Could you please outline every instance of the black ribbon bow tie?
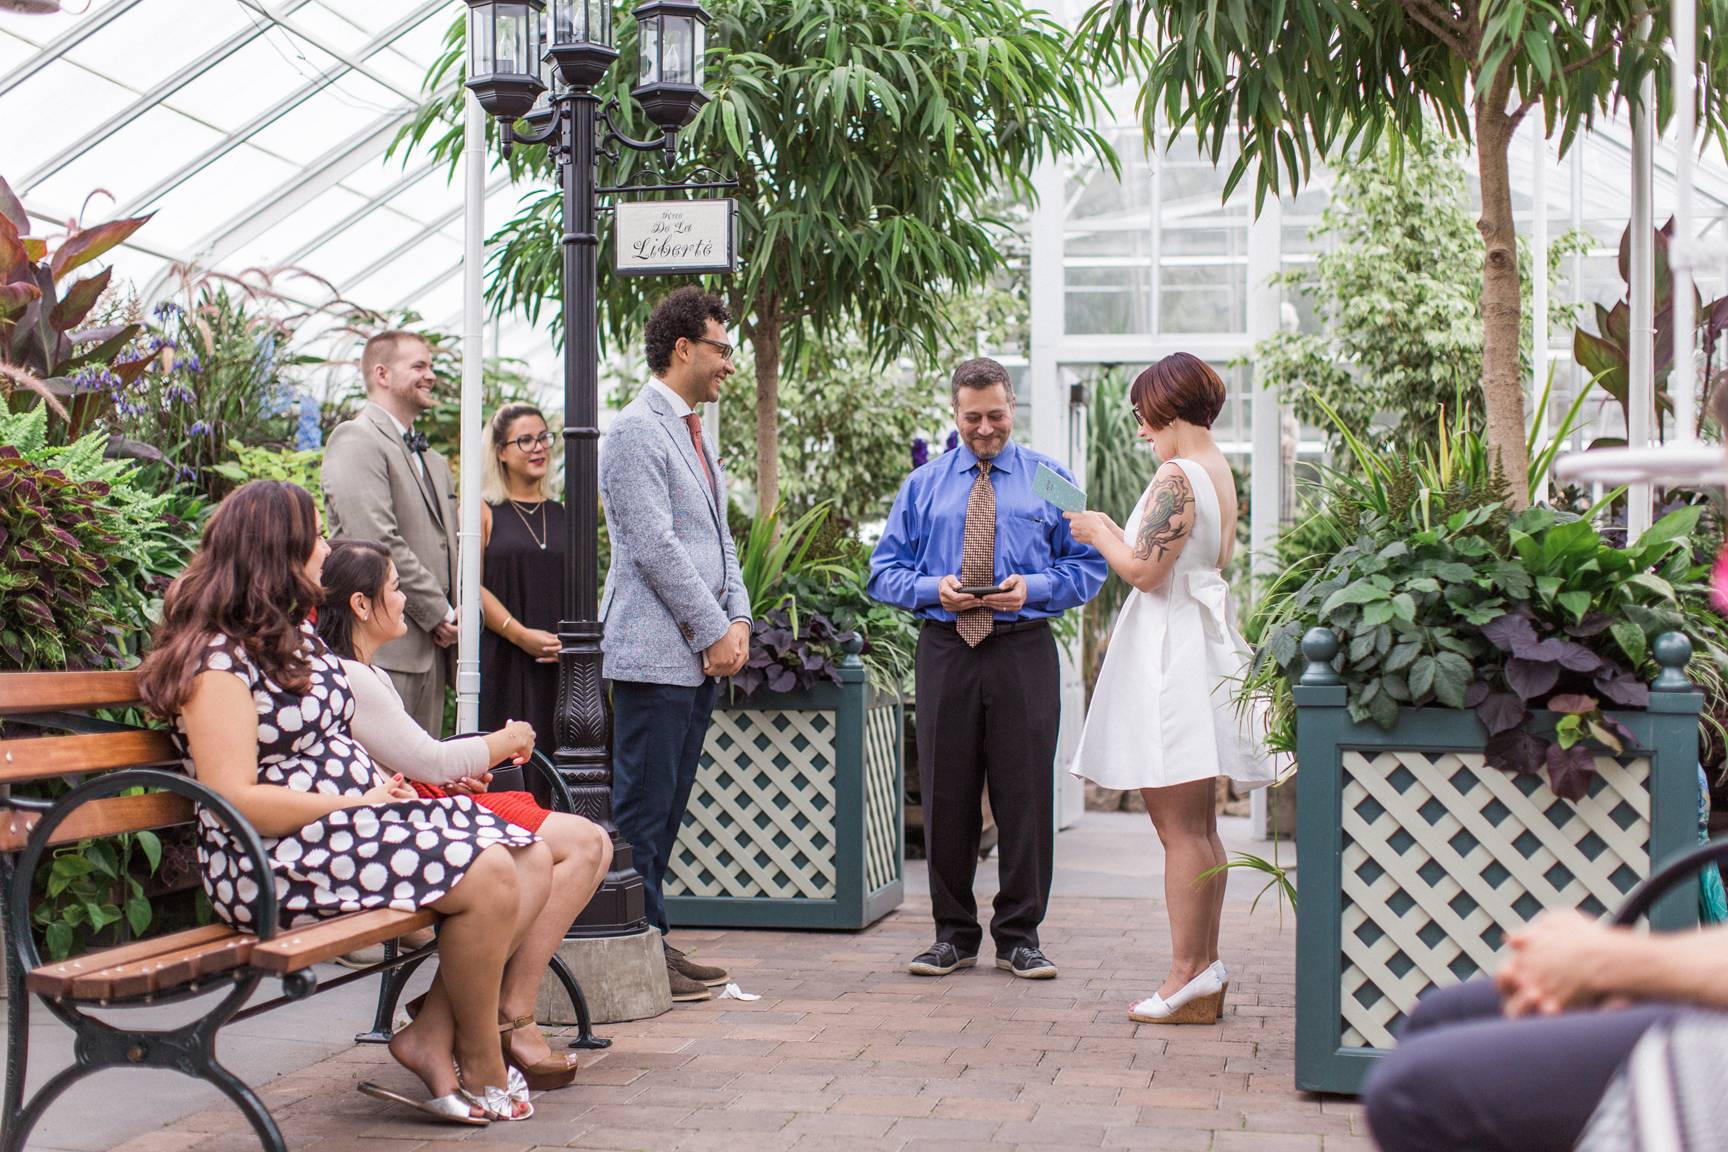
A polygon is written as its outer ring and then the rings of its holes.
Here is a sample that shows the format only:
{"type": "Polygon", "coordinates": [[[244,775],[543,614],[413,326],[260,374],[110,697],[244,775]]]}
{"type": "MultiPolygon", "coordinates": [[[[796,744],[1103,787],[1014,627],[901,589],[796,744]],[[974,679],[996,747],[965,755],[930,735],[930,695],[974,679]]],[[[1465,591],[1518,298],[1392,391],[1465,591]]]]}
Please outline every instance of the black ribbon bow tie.
{"type": "Polygon", "coordinates": [[[429,446],[427,437],[423,432],[416,430],[410,430],[403,433],[403,440],[410,452],[418,454],[426,451],[429,446]]]}

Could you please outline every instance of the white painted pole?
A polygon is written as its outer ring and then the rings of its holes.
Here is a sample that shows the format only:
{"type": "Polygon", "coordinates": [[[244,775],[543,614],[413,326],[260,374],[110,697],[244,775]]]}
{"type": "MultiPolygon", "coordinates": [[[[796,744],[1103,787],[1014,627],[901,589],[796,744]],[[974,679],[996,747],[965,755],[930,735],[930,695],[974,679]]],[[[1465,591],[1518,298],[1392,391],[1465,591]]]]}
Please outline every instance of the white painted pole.
{"type": "MultiPolygon", "coordinates": [[[[1548,147],[1539,117],[1529,121],[1531,126],[1532,228],[1531,250],[1532,262],[1532,401],[1541,401],[1548,381],[1549,348],[1549,290],[1547,172],[1549,165],[1548,147]]],[[[1535,413],[1536,447],[1539,452],[1550,438],[1549,423],[1551,403],[1540,403],[1535,413]]]]}
{"type": "MultiPolygon", "coordinates": [[[[1630,245],[1630,330],[1627,438],[1629,448],[1638,449],[1650,445],[1654,399],[1654,279],[1653,256],[1653,151],[1655,135],[1655,97],[1653,76],[1646,77],[1632,106],[1632,163],[1630,245]]],[[[1636,483],[1628,490],[1627,541],[1636,540],[1652,523],[1652,489],[1649,483],[1636,483]]],[[[1649,33],[1650,19],[1646,17],[1639,25],[1641,36],[1649,33]]]]}
{"type": "MultiPolygon", "coordinates": [[[[1251,376],[1250,539],[1250,600],[1258,600],[1264,581],[1275,575],[1276,560],[1271,551],[1277,537],[1282,506],[1282,413],[1277,392],[1264,386],[1264,379],[1256,368],[1251,376]]],[[[1281,270],[1281,200],[1269,196],[1259,216],[1248,227],[1248,271],[1247,334],[1251,347],[1279,332],[1281,292],[1269,279],[1281,270]]]]}
{"type": "Polygon", "coordinates": [[[1697,377],[1694,366],[1695,315],[1694,280],[1696,233],[1693,216],[1695,77],[1696,60],[1695,0],[1673,0],[1671,10],[1674,44],[1673,99],[1677,151],[1676,178],[1675,234],[1670,244],[1670,262],[1673,274],[1673,306],[1674,357],[1668,387],[1674,404],[1675,440],[1685,445],[1696,439],[1697,377]]]}
{"type": "Polygon", "coordinates": [[[479,729],[482,550],[482,531],[480,485],[484,345],[483,290],[485,170],[486,163],[485,114],[473,92],[465,90],[464,225],[462,373],[460,400],[460,513],[458,538],[459,586],[458,596],[457,733],[473,733],[479,729]]]}

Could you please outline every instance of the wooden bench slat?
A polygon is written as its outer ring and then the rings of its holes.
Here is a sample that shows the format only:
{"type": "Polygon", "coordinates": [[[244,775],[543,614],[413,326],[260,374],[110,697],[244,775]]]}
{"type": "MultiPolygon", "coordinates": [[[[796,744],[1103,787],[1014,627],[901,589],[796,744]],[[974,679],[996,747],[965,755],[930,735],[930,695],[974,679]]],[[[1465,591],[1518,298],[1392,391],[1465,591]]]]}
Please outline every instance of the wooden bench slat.
{"type": "Polygon", "coordinates": [[[26,986],[29,991],[52,996],[69,995],[74,979],[93,972],[141,962],[179,950],[217,942],[238,934],[234,928],[218,923],[150,939],[41,966],[26,974],[26,986]]]}
{"type": "MultiPolygon", "coordinates": [[[[88,801],[79,806],[56,828],[48,843],[54,845],[77,842],[85,839],[167,827],[191,822],[195,817],[193,802],[188,798],[169,791],[88,801]]],[[[0,852],[16,852],[23,848],[40,817],[38,813],[0,810],[0,852]]]]}
{"type": "Polygon", "coordinates": [[[428,910],[414,912],[380,909],[341,916],[317,924],[280,932],[274,940],[254,946],[251,965],[273,973],[289,973],[358,949],[371,946],[436,923],[437,915],[428,910]]]}
{"type": "Polygon", "coordinates": [[[75,710],[103,707],[126,707],[140,703],[135,671],[98,671],[76,672],[57,671],[0,673],[0,716],[42,711],[75,710]]]}
{"type": "Polygon", "coordinates": [[[139,731],[0,740],[0,783],[14,783],[79,773],[105,771],[147,764],[176,763],[183,759],[168,732],[159,730],[139,731]]]}
{"type": "Polygon", "coordinates": [[[123,998],[175,988],[199,978],[246,965],[256,942],[255,936],[235,932],[225,939],[176,950],[160,956],[123,965],[116,965],[75,978],[72,983],[71,997],[83,1001],[123,998]]]}

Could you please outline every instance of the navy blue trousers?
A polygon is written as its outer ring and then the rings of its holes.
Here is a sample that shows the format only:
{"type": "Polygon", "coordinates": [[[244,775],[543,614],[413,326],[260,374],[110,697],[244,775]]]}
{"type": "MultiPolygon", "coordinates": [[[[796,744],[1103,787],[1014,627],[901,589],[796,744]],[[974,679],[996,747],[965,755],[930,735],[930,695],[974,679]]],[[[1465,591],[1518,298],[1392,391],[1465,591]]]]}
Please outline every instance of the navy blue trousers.
{"type": "Polygon", "coordinates": [[[1423,996],[1400,1031],[1398,1047],[1377,1063],[1364,1088],[1364,1102],[1372,1135],[1383,1152],[1567,1152],[1573,1147],[1612,1079],[1646,1029],[1681,1010],[1679,1005],[1655,1004],[1610,1011],[1582,1011],[1510,1020],[1501,1015],[1501,999],[1491,980],[1479,979],[1423,996]]]}
{"type": "Polygon", "coordinates": [[[701,752],[719,684],[711,677],[696,687],[613,680],[611,687],[614,716],[612,796],[614,819],[621,834],[634,850],[634,865],[644,881],[644,907],[647,920],[664,934],[668,929],[662,886],[700,761],[701,752]]]}

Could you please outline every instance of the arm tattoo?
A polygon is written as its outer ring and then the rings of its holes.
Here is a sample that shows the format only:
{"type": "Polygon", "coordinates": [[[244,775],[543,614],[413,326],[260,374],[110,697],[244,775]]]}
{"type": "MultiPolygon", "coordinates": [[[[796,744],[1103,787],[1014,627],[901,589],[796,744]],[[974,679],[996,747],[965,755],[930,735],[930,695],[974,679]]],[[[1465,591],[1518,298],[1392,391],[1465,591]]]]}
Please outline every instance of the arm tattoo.
{"type": "Polygon", "coordinates": [[[1158,481],[1154,487],[1148,507],[1141,524],[1134,552],[1136,558],[1143,560],[1152,558],[1155,549],[1160,561],[1171,547],[1188,535],[1188,525],[1174,522],[1185,513],[1194,502],[1192,490],[1184,474],[1178,471],[1167,479],[1158,481]]]}

